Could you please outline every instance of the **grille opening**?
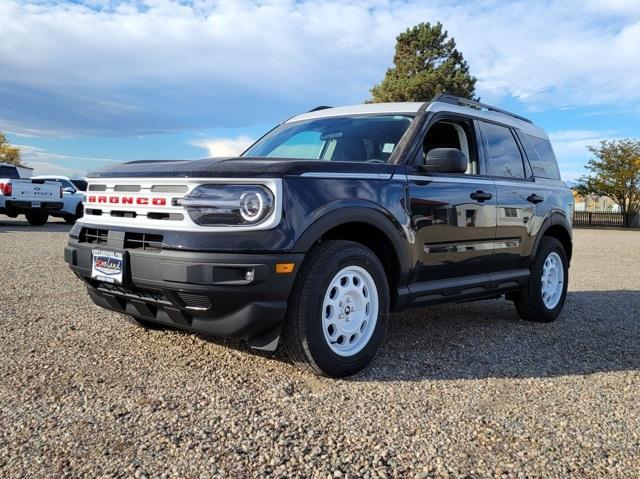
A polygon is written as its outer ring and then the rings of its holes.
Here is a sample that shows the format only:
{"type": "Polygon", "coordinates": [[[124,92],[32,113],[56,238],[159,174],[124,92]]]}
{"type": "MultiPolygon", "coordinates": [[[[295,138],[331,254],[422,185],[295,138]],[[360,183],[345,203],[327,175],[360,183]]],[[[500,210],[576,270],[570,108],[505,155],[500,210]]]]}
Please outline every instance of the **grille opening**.
{"type": "MultiPolygon", "coordinates": [[[[124,235],[124,243],[123,245],[125,249],[133,249],[158,252],[162,250],[163,235],[144,233],[138,233],[126,232],[124,235]]],[[[80,233],[79,240],[80,243],[86,243],[98,245],[104,245],[108,244],[108,230],[104,229],[86,228],[82,228],[80,233]]]]}
{"type": "Polygon", "coordinates": [[[86,228],[82,228],[80,233],[79,242],[84,243],[96,244],[98,245],[103,244],[107,244],[108,240],[108,230],[102,229],[86,228]]]}
{"type": "Polygon", "coordinates": [[[138,192],[142,189],[140,185],[117,185],[114,187],[114,191],[123,192],[138,192]]]}
{"type": "Polygon", "coordinates": [[[178,292],[177,294],[180,300],[184,305],[187,309],[200,310],[206,310],[210,309],[212,305],[210,299],[206,296],[195,294],[190,293],[178,292]]]}
{"type": "Polygon", "coordinates": [[[131,218],[135,218],[138,214],[134,211],[119,211],[115,210],[110,213],[112,217],[131,218]]]}
{"type": "Polygon", "coordinates": [[[89,191],[106,191],[106,185],[104,184],[90,184],[88,188],[89,191]]]}
{"type": "Polygon", "coordinates": [[[84,210],[84,214],[86,215],[101,216],[102,214],[102,210],[100,209],[96,209],[88,208],[84,210]]]}
{"type": "Polygon", "coordinates": [[[144,233],[125,233],[124,248],[127,249],[141,249],[147,251],[162,251],[163,235],[144,233]]]}
{"type": "Polygon", "coordinates": [[[188,189],[186,185],[155,185],[151,187],[151,192],[158,193],[182,193],[187,192],[188,189]]]}
{"type": "Polygon", "coordinates": [[[148,219],[159,220],[169,220],[176,221],[183,220],[184,216],[182,214],[178,213],[165,213],[151,212],[147,214],[148,219]]]}

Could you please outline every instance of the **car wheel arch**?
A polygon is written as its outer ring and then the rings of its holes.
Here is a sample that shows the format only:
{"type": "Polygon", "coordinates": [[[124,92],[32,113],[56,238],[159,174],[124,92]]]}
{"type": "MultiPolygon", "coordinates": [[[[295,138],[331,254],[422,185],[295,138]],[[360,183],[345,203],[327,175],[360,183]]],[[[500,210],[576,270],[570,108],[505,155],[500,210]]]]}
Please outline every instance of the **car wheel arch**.
{"type": "Polygon", "coordinates": [[[548,236],[553,237],[559,240],[563,246],[569,262],[570,262],[572,255],[572,230],[571,223],[564,214],[556,212],[551,214],[545,218],[536,236],[536,240],[534,245],[532,259],[536,255],[541,241],[544,236],[548,236]]]}
{"type": "Polygon", "coordinates": [[[382,212],[367,206],[345,206],[331,211],[309,225],[296,241],[293,251],[307,253],[318,242],[329,239],[343,239],[358,242],[370,248],[379,257],[388,273],[391,284],[396,287],[405,286],[408,278],[411,265],[411,254],[408,240],[405,236],[401,225],[382,212]],[[381,243],[389,255],[388,257],[381,253],[381,243]]]}

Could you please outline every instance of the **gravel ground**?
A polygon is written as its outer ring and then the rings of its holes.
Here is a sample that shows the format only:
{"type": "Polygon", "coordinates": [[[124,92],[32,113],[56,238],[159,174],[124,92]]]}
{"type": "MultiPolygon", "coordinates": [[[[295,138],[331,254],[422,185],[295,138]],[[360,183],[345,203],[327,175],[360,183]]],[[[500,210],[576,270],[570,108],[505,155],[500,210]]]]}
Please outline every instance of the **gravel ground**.
{"type": "Polygon", "coordinates": [[[371,367],[353,378],[338,381],[318,378],[298,371],[283,358],[253,353],[241,344],[171,331],[145,331],[128,324],[119,316],[94,306],[62,260],[68,226],[61,222],[34,229],[23,222],[0,219],[0,477],[474,477],[640,477],[640,231],[576,230],[568,300],[560,318],[553,324],[531,324],[518,320],[511,304],[500,300],[437,307],[395,315],[388,339],[371,367]]]}

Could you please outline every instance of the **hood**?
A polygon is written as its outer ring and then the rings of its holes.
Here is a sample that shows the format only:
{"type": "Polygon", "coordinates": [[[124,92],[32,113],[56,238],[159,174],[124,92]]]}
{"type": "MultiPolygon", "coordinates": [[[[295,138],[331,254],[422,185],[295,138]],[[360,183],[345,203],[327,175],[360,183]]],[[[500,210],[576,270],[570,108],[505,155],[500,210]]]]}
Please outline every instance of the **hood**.
{"type": "Polygon", "coordinates": [[[308,172],[374,173],[393,173],[394,165],[375,163],[351,162],[337,162],[317,160],[299,160],[271,158],[232,157],[234,158],[214,158],[186,161],[137,161],[119,164],[100,169],[88,174],[87,178],[140,178],[192,177],[223,178],[256,177],[281,178],[287,176],[295,176],[308,172]]]}

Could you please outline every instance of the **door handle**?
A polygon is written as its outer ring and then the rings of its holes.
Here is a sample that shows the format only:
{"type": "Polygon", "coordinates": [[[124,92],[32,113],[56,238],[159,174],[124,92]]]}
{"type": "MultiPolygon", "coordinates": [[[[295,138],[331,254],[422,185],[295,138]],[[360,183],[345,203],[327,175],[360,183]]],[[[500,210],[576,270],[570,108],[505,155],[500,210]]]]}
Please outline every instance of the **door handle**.
{"type": "Polygon", "coordinates": [[[491,199],[493,195],[491,193],[487,193],[480,190],[479,190],[470,194],[471,199],[473,199],[479,202],[482,202],[491,199]]]}
{"type": "Polygon", "coordinates": [[[544,201],[544,197],[541,196],[536,194],[531,194],[531,195],[527,197],[527,201],[534,204],[540,203],[544,201]]]}

